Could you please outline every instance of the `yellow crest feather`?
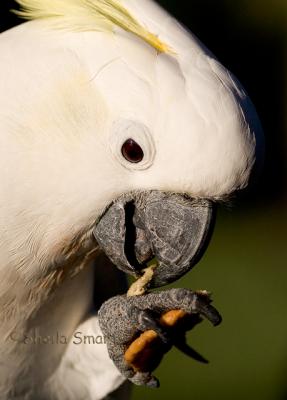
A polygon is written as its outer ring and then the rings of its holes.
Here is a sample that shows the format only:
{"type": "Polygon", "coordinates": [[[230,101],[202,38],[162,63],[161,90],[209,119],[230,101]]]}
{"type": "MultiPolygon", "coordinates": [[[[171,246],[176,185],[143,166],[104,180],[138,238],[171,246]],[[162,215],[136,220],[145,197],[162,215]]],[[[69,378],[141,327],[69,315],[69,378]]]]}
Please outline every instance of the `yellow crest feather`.
{"type": "Polygon", "coordinates": [[[139,37],[161,53],[173,53],[169,46],[160,40],[157,36],[150,32],[136,20],[126,8],[121,4],[119,0],[16,0],[21,7],[21,11],[13,11],[20,16],[27,19],[50,19],[57,28],[67,29],[75,31],[85,31],[94,30],[103,31],[108,30],[112,31],[116,26],[134,34],[139,37]]]}

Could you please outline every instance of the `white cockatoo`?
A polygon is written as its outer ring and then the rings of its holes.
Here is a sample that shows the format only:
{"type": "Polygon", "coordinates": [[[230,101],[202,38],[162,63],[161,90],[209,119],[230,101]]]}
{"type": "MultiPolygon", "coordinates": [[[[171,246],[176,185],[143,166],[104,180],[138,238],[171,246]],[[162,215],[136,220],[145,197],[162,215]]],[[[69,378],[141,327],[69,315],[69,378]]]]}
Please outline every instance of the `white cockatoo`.
{"type": "Polygon", "coordinates": [[[102,335],[94,305],[126,289],[119,271],[110,265],[109,258],[122,269],[136,274],[132,256],[142,265],[155,254],[160,261],[154,280],[154,286],[161,286],[179,277],[193,265],[206,241],[211,220],[212,204],[247,186],[252,171],[261,148],[261,129],[255,110],[240,84],[195,37],[152,0],[18,0],[24,17],[31,20],[0,35],[0,182],[0,305],[0,400],[101,400],[122,385],[124,379],[109,357],[102,335]],[[171,243],[186,236],[192,242],[194,236],[194,249],[184,243],[185,254],[179,261],[168,253],[171,243]],[[133,224],[139,233],[135,242],[136,252],[132,255],[125,254],[127,240],[125,223],[133,224]],[[126,205],[131,203],[137,210],[139,220],[145,213],[149,201],[148,223],[138,227],[129,218],[126,205]],[[183,219],[191,224],[191,238],[186,228],[178,227],[176,220],[168,220],[177,209],[177,200],[179,209],[188,203],[183,219]],[[152,236],[158,226],[163,227],[162,238],[152,236]]]}

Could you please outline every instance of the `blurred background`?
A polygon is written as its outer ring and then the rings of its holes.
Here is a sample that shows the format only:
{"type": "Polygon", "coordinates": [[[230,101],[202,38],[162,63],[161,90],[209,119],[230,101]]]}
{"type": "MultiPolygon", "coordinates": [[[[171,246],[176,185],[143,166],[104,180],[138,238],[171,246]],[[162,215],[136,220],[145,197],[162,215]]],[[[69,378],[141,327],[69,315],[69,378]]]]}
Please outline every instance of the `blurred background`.
{"type": "MultiPolygon", "coordinates": [[[[132,400],[157,399],[207,400],[214,399],[287,400],[287,200],[286,176],[287,130],[286,121],[287,101],[287,0],[191,0],[187,1],[159,0],[159,2],[188,27],[242,82],[255,104],[263,125],[266,137],[266,158],[264,170],[258,185],[234,200],[233,205],[219,208],[216,227],[212,241],[203,259],[189,275],[176,283],[176,287],[186,287],[194,289],[207,289],[212,291],[215,305],[221,312],[224,319],[221,326],[214,328],[206,321],[189,334],[188,342],[211,361],[209,365],[201,365],[173,349],[156,372],[161,382],[161,389],[134,388],[132,400]]],[[[17,18],[8,12],[13,5],[13,1],[4,1],[1,5],[0,30],[4,30],[18,23],[17,18]]]]}

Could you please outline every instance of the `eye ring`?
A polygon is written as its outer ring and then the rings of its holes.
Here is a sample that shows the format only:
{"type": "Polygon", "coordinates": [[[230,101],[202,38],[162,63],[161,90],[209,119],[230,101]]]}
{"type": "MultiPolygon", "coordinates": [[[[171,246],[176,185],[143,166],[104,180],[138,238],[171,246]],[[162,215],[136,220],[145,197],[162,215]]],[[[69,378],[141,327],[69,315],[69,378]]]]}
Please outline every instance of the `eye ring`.
{"type": "Polygon", "coordinates": [[[109,139],[109,147],[114,158],[125,168],[132,171],[136,171],[145,170],[151,167],[153,164],[156,152],[154,141],[150,129],[143,123],[133,119],[125,118],[121,118],[114,121],[111,127],[111,131],[109,139]],[[124,148],[127,146],[128,144],[128,148],[124,148]]]}
{"type": "Polygon", "coordinates": [[[136,164],[142,161],[144,157],[144,153],[141,147],[134,139],[130,138],[128,138],[123,144],[121,150],[122,155],[128,162],[136,164]]]}

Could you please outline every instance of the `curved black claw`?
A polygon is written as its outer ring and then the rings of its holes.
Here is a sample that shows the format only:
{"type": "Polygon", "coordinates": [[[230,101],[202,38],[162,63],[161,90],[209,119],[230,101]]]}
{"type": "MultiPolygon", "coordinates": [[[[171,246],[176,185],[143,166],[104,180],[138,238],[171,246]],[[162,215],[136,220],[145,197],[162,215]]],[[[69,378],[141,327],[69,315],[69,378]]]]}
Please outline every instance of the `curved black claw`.
{"type": "Polygon", "coordinates": [[[165,345],[171,345],[171,338],[167,330],[160,324],[159,319],[157,314],[150,310],[138,310],[138,314],[139,330],[143,332],[148,330],[152,330],[156,332],[157,333],[159,337],[165,345]]]}
{"type": "Polygon", "coordinates": [[[205,304],[204,300],[203,302],[199,301],[198,303],[198,307],[197,309],[199,313],[210,321],[214,326],[218,326],[222,321],[222,318],[218,311],[210,304],[210,300],[205,304]]]}
{"type": "Polygon", "coordinates": [[[210,362],[200,354],[186,343],[185,339],[184,341],[178,341],[174,343],[174,346],[183,353],[189,357],[197,361],[202,363],[207,364],[210,362]]]}

